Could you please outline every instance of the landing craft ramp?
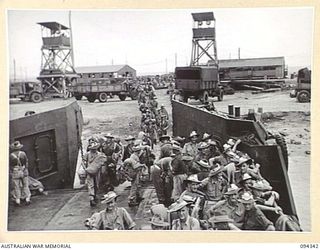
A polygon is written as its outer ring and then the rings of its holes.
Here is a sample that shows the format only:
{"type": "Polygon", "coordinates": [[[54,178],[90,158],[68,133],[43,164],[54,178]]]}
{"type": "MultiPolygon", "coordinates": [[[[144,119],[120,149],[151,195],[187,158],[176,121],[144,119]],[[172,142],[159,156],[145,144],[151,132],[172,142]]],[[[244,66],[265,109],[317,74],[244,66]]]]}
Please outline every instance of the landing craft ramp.
{"type": "Polygon", "coordinates": [[[66,102],[57,108],[35,113],[35,114],[10,120],[10,143],[17,139],[25,146],[21,149],[26,152],[29,160],[29,175],[42,182],[46,189],[67,188],[72,188],[75,173],[79,147],[81,136],[83,120],[81,110],[76,101],[72,102],[66,102]]]}
{"type": "Polygon", "coordinates": [[[227,141],[230,137],[235,138],[241,138],[243,142],[239,145],[238,149],[246,153],[262,166],[260,169],[262,176],[268,180],[272,186],[274,190],[280,194],[280,199],[278,204],[283,210],[285,214],[297,216],[296,209],[288,176],[285,163],[281,149],[279,145],[267,145],[267,132],[263,127],[261,123],[250,120],[239,119],[215,112],[210,112],[204,109],[184,103],[173,100],[172,105],[173,131],[173,136],[183,136],[187,138],[192,130],[196,130],[198,133],[202,134],[206,132],[212,134],[223,143],[227,141]]]}

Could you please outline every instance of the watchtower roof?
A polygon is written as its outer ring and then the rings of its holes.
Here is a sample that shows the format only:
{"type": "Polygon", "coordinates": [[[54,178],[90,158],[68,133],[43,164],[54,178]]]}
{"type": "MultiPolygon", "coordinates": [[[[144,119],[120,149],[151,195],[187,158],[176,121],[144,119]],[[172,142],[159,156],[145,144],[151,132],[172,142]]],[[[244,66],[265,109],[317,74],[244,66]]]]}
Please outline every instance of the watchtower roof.
{"type": "Polygon", "coordinates": [[[213,12],[205,12],[201,13],[192,13],[193,20],[198,22],[203,21],[213,21],[215,20],[213,12]]]}
{"type": "Polygon", "coordinates": [[[52,30],[53,33],[59,30],[68,30],[69,28],[59,23],[55,22],[40,22],[42,23],[38,23],[38,24],[51,30],[52,30]]]}

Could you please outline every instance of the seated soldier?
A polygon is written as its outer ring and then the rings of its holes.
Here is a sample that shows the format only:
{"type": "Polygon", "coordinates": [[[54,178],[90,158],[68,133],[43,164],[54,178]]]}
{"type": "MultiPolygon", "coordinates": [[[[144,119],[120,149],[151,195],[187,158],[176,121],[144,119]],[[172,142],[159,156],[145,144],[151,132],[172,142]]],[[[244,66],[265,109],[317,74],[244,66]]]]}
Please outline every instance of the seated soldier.
{"type": "Polygon", "coordinates": [[[103,210],[92,215],[93,216],[85,221],[85,226],[92,230],[133,230],[136,225],[129,214],[126,209],[121,207],[117,207],[116,202],[118,196],[115,192],[111,191],[103,196],[101,203],[106,205],[106,209],[103,210]]]}
{"type": "Polygon", "coordinates": [[[210,207],[206,212],[206,216],[209,218],[216,214],[226,214],[230,217],[229,218],[233,220],[233,223],[236,227],[241,228],[243,223],[245,210],[243,204],[238,201],[238,195],[239,189],[236,185],[232,184],[224,195],[225,199],[222,200],[217,202],[214,206],[210,207]]]}
{"type": "Polygon", "coordinates": [[[254,199],[251,193],[245,192],[241,197],[240,202],[244,205],[245,209],[244,221],[241,229],[244,230],[260,230],[271,231],[275,231],[275,228],[272,222],[268,219],[266,217],[261,210],[257,207],[254,199]]]}
{"type": "Polygon", "coordinates": [[[206,196],[209,201],[216,202],[220,200],[223,196],[223,195],[227,190],[227,182],[222,176],[223,167],[218,164],[217,163],[216,167],[209,172],[209,176],[201,181],[199,188],[203,190],[206,195],[206,196]]]}
{"type": "Polygon", "coordinates": [[[214,230],[241,230],[233,224],[234,222],[231,218],[227,217],[229,216],[225,214],[223,215],[216,215],[212,217],[209,220],[210,225],[211,223],[211,228],[214,230]]]}
{"type": "Polygon", "coordinates": [[[169,209],[169,213],[177,213],[177,219],[174,219],[171,224],[171,230],[200,230],[200,225],[199,221],[195,218],[189,215],[189,210],[187,207],[188,203],[185,201],[180,201],[173,204],[172,205],[169,209]]]}
{"type": "Polygon", "coordinates": [[[180,200],[184,200],[185,195],[186,196],[191,197],[194,199],[192,203],[194,206],[192,216],[193,214],[193,217],[202,219],[203,217],[204,204],[206,199],[206,197],[204,193],[198,190],[198,187],[201,182],[198,179],[197,175],[190,175],[185,182],[186,184],[186,189],[181,195],[179,199],[180,200]]]}

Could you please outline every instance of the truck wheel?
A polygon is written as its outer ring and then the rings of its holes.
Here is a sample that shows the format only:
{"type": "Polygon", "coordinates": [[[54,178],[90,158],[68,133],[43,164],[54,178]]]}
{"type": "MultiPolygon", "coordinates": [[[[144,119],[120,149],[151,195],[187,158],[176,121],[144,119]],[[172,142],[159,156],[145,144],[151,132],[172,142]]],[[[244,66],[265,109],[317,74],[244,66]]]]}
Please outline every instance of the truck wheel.
{"type": "Polygon", "coordinates": [[[31,94],[30,99],[32,102],[37,103],[41,102],[43,99],[42,95],[40,93],[36,92],[35,92],[31,94]]]}
{"type": "Polygon", "coordinates": [[[285,138],[282,136],[278,134],[277,133],[274,137],[277,144],[278,145],[281,147],[282,152],[284,160],[286,165],[286,169],[288,170],[288,150],[285,138]]]}
{"type": "Polygon", "coordinates": [[[77,100],[81,100],[82,99],[82,95],[75,95],[75,99],[77,100]]]}
{"type": "Polygon", "coordinates": [[[108,93],[103,92],[99,94],[98,97],[99,102],[103,102],[101,103],[107,102],[108,97],[107,94],[108,93]]]}
{"type": "Polygon", "coordinates": [[[297,100],[302,103],[310,102],[310,93],[308,91],[304,90],[300,91],[297,95],[297,100]]]}
{"type": "Polygon", "coordinates": [[[188,101],[188,96],[186,95],[182,95],[182,98],[181,98],[184,103],[187,103],[188,101]]]}
{"type": "Polygon", "coordinates": [[[222,90],[221,90],[218,96],[218,101],[222,101],[223,99],[224,94],[222,90]]]}
{"type": "Polygon", "coordinates": [[[200,100],[203,104],[207,104],[209,99],[209,95],[207,91],[204,91],[202,95],[203,96],[200,96],[199,100],[200,98],[200,100]]]}
{"type": "Polygon", "coordinates": [[[89,95],[91,96],[87,96],[88,101],[92,103],[96,100],[96,96],[94,95],[89,95]]]}
{"type": "Polygon", "coordinates": [[[126,94],[119,94],[118,96],[121,101],[125,101],[126,97],[126,94]]]}

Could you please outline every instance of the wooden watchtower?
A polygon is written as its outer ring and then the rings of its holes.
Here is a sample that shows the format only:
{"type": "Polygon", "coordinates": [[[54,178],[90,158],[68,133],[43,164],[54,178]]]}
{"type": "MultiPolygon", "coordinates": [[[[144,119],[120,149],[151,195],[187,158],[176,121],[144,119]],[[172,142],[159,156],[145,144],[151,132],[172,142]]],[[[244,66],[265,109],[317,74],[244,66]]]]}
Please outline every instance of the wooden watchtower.
{"type": "Polygon", "coordinates": [[[192,13],[193,20],[194,24],[193,32],[191,61],[190,66],[194,66],[206,64],[210,62],[211,65],[218,65],[217,54],[216,42],[215,23],[215,18],[213,12],[205,12],[203,13],[192,13]],[[206,59],[205,61],[202,59],[206,59]]]}
{"type": "Polygon", "coordinates": [[[44,95],[58,96],[67,98],[69,94],[68,90],[68,86],[73,84],[78,76],[74,70],[73,51],[70,35],[71,33],[69,28],[57,22],[41,22],[43,23],[38,23],[41,27],[42,42],[43,42],[41,49],[42,56],[41,57],[41,70],[38,79],[41,81],[44,95]]]}

